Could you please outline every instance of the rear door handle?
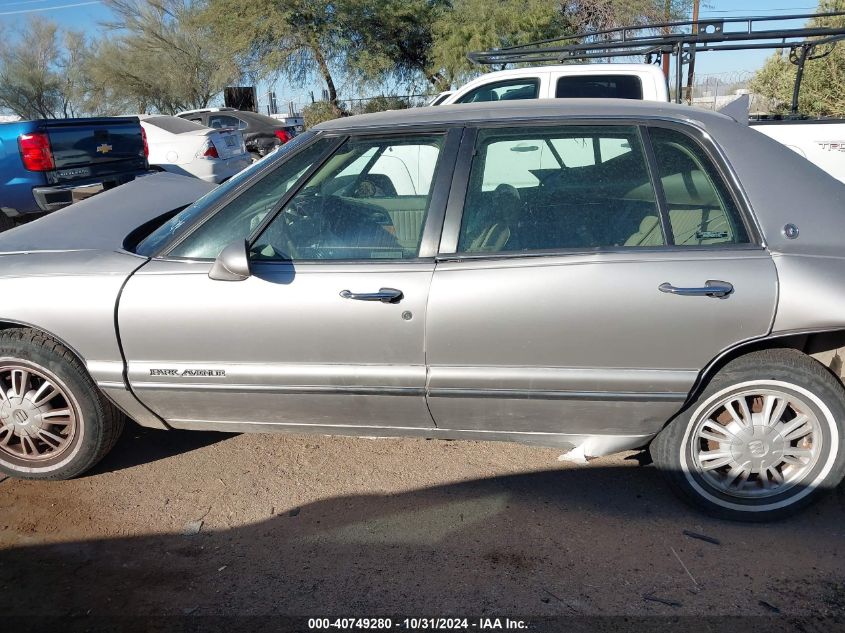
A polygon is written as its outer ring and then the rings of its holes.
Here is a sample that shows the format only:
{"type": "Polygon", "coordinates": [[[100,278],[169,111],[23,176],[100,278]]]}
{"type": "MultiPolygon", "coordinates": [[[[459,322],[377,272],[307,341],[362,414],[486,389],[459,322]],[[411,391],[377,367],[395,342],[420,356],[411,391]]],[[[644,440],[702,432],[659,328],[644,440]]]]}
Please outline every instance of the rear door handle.
{"type": "Polygon", "coordinates": [[[403,294],[401,290],[390,288],[380,288],[378,292],[368,293],[356,293],[349,290],[343,290],[339,293],[342,298],[363,301],[379,301],[385,303],[397,303],[403,298],[403,294]]]}
{"type": "Polygon", "coordinates": [[[728,282],[716,280],[709,280],[701,287],[677,287],[667,282],[661,284],[658,288],[661,292],[684,296],[696,296],[725,297],[733,292],[734,288],[732,284],[728,282]]]}

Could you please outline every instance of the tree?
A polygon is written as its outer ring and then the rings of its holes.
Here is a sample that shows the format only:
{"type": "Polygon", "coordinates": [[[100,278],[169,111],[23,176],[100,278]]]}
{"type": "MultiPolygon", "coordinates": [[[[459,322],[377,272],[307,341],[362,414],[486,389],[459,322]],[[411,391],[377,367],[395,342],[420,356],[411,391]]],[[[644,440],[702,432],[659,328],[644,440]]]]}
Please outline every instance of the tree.
{"type": "Polygon", "coordinates": [[[54,22],[40,18],[33,18],[14,36],[0,37],[0,107],[10,110],[24,119],[69,117],[81,114],[84,109],[83,83],[79,68],[87,54],[87,45],[83,34],[70,31],[61,31],[54,22]]]}
{"type": "MultiPolygon", "coordinates": [[[[807,59],[799,97],[799,111],[804,115],[840,117],[845,116],[845,93],[841,90],[845,79],[845,49],[841,42],[832,46],[820,47],[816,53],[829,52],[826,56],[816,59],[807,59]]],[[[791,63],[786,52],[777,52],[769,58],[765,64],[756,74],[750,84],[751,89],[771,102],[771,108],[774,112],[783,114],[789,112],[794,84],[797,72],[797,66],[791,63]]],[[[816,9],[819,13],[845,10],[845,0],[822,0],[816,9]]],[[[845,23],[845,17],[830,17],[828,18],[814,18],[809,21],[809,26],[833,26],[842,27],[845,23]]]]}
{"type": "Polygon", "coordinates": [[[492,3],[487,0],[454,0],[450,11],[440,13],[433,26],[434,39],[431,56],[431,61],[442,80],[438,88],[443,89],[480,71],[465,56],[471,51],[518,45],[541,39],[560,36],[572,32],[572,28],[563,11],[560,3],[547,0],[508,0],[492,3]]]}
{"type": "Polygon", "coordinates": [[[369,83],[383,83],[386,77],[412,85],[420,78],[434,88],[444,80],[432,62],[433,27],[438,17],[451,12],[451,3],[447,0],[345,0],[344,5],[347,21],[344,31],[344,39],[349,42],[347,64],[348,70],[359,79],[369,83]]]}
{"type": "Polygon", "coordinates": [[[690,0],[621,0],[503,0],[493,3],[486,0],[453,0],[450,11],[440,11],[434,25],[433,49],[430,57],[443,81],[439,87],[444,88],[455,82],[460,82],[480,70],[466,58],[467,52],[526,44],[534,41],[630,25],[641,25],[685,17],[691,4],[690,0]]]}
{"type": "Polygon", "coordinates": [[[563,9],[574,26],[581,32],[610,29],[630,25],[643,25],[684,19],[688,17],[692,4],[692,0],[563,0],[563,9]]]}
{"type": "Polygon", "coordinates": [[[255,78],[264,78],[280,72],[293,81],[302,84],[316,71],[326,85],[330,102],[337,105],[337,89],[332,66],[345,64],[346,44],[344,33],[344,22],[346,15],[344,5],[330,0],[252,0],[248,3],[241,0],[209,0],[201,22],[209,27],[214,38],[218,39],[239,61],[248,73],[255,78]]]}
{"type": "Polygon", "coordinates": [[[338,118],[344,114],[338,106],[333,103],[326,101],[317,101],[317,102],[309,104],[304,107],[302,112],[304,121],[303,122],[306,130],[311,128],[323,122],[338,118]]]}
{"type": "Polygon", "coordinates": [[[105,0],[116,15],[115,21],[106,25],[114,31],[114,35],[97,47],[96,53],[88,63],[87,72],[101,108],[144,112],[150,110],[171,114],[187,109],[206,107],[215,96],[240,75],[240,70],[227,51],[216,42],[209,29],[196,19],[202,7],[192,0],[105,0]]]}

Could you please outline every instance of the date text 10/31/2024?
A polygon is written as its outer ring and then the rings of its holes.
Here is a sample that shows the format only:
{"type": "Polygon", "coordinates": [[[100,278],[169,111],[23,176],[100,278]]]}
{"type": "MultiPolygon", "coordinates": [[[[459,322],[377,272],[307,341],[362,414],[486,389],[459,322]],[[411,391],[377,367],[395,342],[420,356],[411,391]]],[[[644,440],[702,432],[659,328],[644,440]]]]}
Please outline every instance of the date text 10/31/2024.
{"type": "Polygon", "coordinates": [[[525,620],[519,619],[488,617],[478,618],[404,618],[395,620],[391,618],[309,618],[308,623],[309,630],[388,630],[392,629],[411,630],[521,630],[529,629],[529,624],[525,620]]]}

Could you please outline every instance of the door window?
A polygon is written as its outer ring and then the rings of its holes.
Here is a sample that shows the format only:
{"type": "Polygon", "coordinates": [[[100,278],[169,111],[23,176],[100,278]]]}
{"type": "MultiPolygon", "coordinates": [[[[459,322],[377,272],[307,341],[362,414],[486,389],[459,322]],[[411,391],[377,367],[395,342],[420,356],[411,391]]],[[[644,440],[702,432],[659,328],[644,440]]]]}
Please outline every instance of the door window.
{"type": "Polygon", "coordinates": [[[357,259],[410,259],[418,255],[443,139],[440,135],[348,139],[309,180],[256,240],[251,253],[254,259],[317,260],[357,259]]]}
{"type": "MultiPolygon", "coordinates": [[[[215,259],[224,247],[238,239],[247,239],[258,227],[264,219],[280,202],[283,197],[330,146],[334,141],[330,139],[321,139],[283,163],[219,210],[179,244],[170,251],[171,256],[198,259],[215,259]]],[[[179,227],[175,226],[170,229],[171,233],[177,231],[179,227]]]]}
{"type": "Polygon", "coordinates": [[[534,78],[531,79],[517,79],[486,84],[475,89],[458,99],[456,103],[471,103],[513,100],[534,99],[538,98],[539,90],[539,81],[534,78]]]}
{"type": "Polygon", "coordinates": [[[531,128],[479,131],[459,236],[458,251],[469,253],[489,253],[632,246],[652,246],[664,243],[655,196],[637,128],[624,126],[567,126],[552,128],[531,128]]]}
{"type": "Polygon", "coordinates": [[[683,133],[665,128],[655,128],[650,130],[659,175],[666,200],[675,246],[698,246],[749,243],[749,237],[733,199],[715,167],[700,145],[683,133]]]}

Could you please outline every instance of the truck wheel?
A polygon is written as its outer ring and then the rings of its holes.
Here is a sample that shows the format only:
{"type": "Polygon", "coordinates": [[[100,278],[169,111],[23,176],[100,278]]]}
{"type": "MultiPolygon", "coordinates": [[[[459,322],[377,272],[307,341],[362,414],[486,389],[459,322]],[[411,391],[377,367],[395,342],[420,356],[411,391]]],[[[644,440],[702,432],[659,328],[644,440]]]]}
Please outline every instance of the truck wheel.
{"type": "Polygon", "coordinates": [[[16,225],[14,221],[4,213],[0,210],[0,232],[8,230],[15,227],[16,225]]]}
{"type": "Polygon", "coordinates": [[[69,350],[52,338],[32,329],[10,329],[0,332],[0,471],[14,477],[30,479],[66,479],[74,477],[93,467],[116,443],[124,424],[123,415],[102,396],[82,364],[69,350]]]}
{"type": "Polygon", "coordinates": [[[839,380],[814,359],[794,350],[779,349],[750,353],[727,364],[713,379],[703,392],[656,437],[651,446],[651,452],[656,466],[664,473],[673,489],[685,500],[713,515],[733,520],[762,521],[785,517],[810,504],[825,492],[836,488],[845,473],[845,389],[839,380]]]}

